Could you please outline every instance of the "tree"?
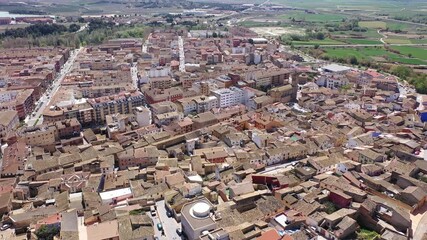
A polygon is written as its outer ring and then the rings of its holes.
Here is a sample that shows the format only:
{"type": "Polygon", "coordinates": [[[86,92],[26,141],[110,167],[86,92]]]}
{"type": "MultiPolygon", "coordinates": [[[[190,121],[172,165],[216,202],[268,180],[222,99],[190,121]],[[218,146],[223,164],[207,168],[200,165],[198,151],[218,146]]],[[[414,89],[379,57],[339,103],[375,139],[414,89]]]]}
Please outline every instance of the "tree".
{"type": "Polygon", "coordinates": [[[71,24],[68,29],[69,32],[78,32],[76,31],[80,30],[80,25],[76,24],[71,24]]]}
{"type": "Polygon", "coordinates": [[[213,38],[217,38],[218,36],[219,35],[215,32],[213,32],[212,35],[213,38]]]}
{"type": "Polygon", "coordinates": [[[324,40],[325,38],[325,34],[322,32],[317,32],[316,35],[316,39],[320,40],[324,40]]]}
{"type": "Polygon", "coordinates": [[[321,46],[319,44],[315,44],[314,47],[314,49],[317,49],[321,46]]]}
{"type": "Polygon", "coordinates": [[[337,211],[337,209],[334,203],[330,202],[331,201],[327,201],[324,203],[325,211],[326,213],[330,214],[336,211],[337,211]]]}
{"type": "Polygon", "coordinates": [[[60,227],[57,225],[42,225],[35,233],[37,237],[41,240],[53,240],[55,236],[57,236],[58,235],[60,231],[60,227]]]}
{"type": "Polygon", "coordinates": [[[358,60],[355,56],[351,56],[348,60],[349,63],[353,65],[357,65],[358,64],[358,60]]]}
{"type": "Polygon", "coordinates": [[[413,70],[406,66],[400,65],[392,68],[392,74],[393,74],[403,79],[405,79],[409,77],[409,76],[413,74],[413,70]]]}

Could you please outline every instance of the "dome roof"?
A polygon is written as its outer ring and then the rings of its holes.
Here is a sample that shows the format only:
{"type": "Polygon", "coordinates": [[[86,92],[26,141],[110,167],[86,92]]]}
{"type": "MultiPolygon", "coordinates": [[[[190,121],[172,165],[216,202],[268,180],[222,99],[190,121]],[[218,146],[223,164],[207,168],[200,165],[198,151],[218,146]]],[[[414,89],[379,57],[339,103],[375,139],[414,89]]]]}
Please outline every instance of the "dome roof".
{"type": "Polygon", "coordinates": [[[208,204],[204,202],[200,202],[195,204],[194,205],[191,209],[191,214],[195,217],[199,218],[203,218],[208,217],[211,209],[211,206],[208,204]]]}

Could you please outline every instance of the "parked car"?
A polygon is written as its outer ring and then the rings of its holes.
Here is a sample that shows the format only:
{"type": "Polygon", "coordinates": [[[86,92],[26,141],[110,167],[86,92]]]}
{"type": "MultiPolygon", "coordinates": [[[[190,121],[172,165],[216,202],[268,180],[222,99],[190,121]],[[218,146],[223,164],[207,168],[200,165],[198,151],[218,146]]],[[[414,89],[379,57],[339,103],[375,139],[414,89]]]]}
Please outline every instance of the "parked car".
{"type": "Polygon", "coordinates": [[[181,228],[178,228],[177,227],[176,232],[180,237],[182,234],[182,229],[181,228]]]}
{"type": "Polygon", "coordinates": [[[161,231],[163,230],[163,227],[161,223],[158,223],[157,226],[158,230],[161,231]]]}
{"type": "Polygon", "coordinates": [[[10,228],[11,226],[12,225],[5,223],[7,224],[3,224],[0,228],[1,231],[4,231],[10,228]]]}
{"type": "Polygon", "coordinates": [[[172,213],[170,211],[166,211],[167,218],[168,216],[169,218],[172,217],[172,213]]]}

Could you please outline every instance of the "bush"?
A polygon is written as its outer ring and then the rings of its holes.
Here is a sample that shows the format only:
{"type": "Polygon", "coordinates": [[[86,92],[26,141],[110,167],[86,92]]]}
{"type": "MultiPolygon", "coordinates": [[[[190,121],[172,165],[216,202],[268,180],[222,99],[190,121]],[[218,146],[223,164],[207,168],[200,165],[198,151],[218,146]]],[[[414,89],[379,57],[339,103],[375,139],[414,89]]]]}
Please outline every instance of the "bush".
{"type": "Polygon", "coordinates": [[[78,32],[76,31],[80,30],[80,25],[76,24],[71,24],[68,29],[69,32],[78,32]]]}
{"type": "Polygon", "coordinates": [[[337,209],[337,208],[334,203],[330,202],[331,201],[327,201],[324,203],[325,211],[326,213],[330,214],[338,210],[337,209]]]}
{"type": "Polygon", "coordinates": [[[60,232],[60,227],[57,225],[42,225],[35,233],[39,240],[53,240],[55,236],[57,236],[60,232]]]}

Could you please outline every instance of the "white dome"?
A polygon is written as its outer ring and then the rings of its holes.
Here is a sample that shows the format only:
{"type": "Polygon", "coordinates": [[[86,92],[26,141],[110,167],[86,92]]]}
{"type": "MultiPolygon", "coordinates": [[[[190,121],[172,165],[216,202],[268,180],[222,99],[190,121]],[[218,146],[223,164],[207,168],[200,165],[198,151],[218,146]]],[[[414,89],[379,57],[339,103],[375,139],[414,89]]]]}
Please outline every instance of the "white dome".
{"type": "Polygon", "coordinates": [[[203,218],[208,217],[209,215],[210,209],[211,209],[210,205],[204,202],[198,202],[200,203],[196,203],[192,208],[191,212],[194,217],[203,218]]]}

